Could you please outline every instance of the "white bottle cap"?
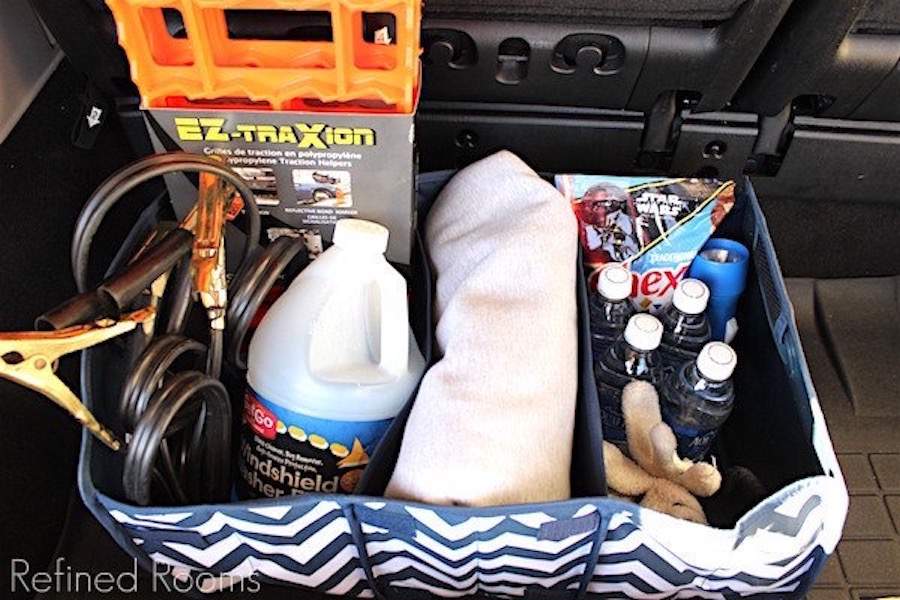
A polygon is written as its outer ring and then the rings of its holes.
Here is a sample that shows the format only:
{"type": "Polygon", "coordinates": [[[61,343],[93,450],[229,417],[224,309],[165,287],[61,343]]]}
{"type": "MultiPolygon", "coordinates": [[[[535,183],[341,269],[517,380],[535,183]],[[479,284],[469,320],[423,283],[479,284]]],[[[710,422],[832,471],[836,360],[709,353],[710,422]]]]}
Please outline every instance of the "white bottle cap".
{"type": "Polygon", "coordinates": [[[335,225],[332,242],[336,245],[344,249],[360,251],[373,254],[384,254],[388,247],[389,232],[387,228],[377,223],[365,220],[348,218],[337,221],[335,225]]]}
{"type": "Polygon", "coordinates": [[[677,286],[673,296],[673,303],[676,309],[686,314],[695,315],[703,313],[706,309],[710,293],[707,285],[698,279],[686,278],[681,281],[677,286]]]}
{"type": "Polygon", "coordinates": [[[637,350],[648,351],[656,349],[660,344],[663,332],[663,328],[659,320],[655,317],[647,313],[640,313],[631,317],[628,322],[624,334],[624,338],[627,343],[637,350]]]}
{"type": "Polygon", "coordinates": [[[700,373],[704,378],[712,381],[719,382],[725,381],[731,377],[737,364],[737,354],[727,343],[715,341],[706,344],[701,350],[697,358],[697,366],[700,373]]]}
{"type": "Polygon", "coordinates": [[[630,271],[619,263],[609,263],[599,273],[598,278],[597,289],[601,296],[609,300],[616,301],[624,300],[630,296],[632,287],[632,280],[630,271]]]}

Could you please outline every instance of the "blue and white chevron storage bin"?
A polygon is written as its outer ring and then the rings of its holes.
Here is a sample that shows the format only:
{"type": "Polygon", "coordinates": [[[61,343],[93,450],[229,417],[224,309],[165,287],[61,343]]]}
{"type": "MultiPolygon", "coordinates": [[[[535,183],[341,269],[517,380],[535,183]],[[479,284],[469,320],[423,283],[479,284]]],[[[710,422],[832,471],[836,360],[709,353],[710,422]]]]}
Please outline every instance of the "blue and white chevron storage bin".
{"type": "MultiPolygon", "coordinates": [[[[747,290],[739,308],[740,334],[735,344],[741,359],[735,381],[738,392],[737,406],[721,435],[720,466],[739,463],[759,475],[769,497],[723,529],[693,524],[605,496],[599,411],[591,369],[584,291],[581,287],[580,385],[572,471],[573,500],[546,504],[477,508],[428,506],[380,498],[396,457],[409,407],[396,419],[366,471],[359,496],[315,495],[215,505],[171,507],[139,507],[120,502],[121,459],[85,434],[78,474],[83,501],[118,543],[149,570],[156,562],[183,576],[206,574],[199,589],[210,593],[248,578],[346,597],[396,600],[481,597],[572,600],[602,598],[802,598],[840,539],[848,504],[847,493],[808,372],[787,295],[763,215],[749,182],[743,181],[734,208],[716,234],[742,241],[753,253],[747,290]]],[[[83,356],[83,396],[102,418],[111,417],[120,369],[113,349],[103,346],[83,356]]],[[[419,254],[411,287],[420,304],[413,309],[414,329],[423,348],[430,347],[428,262],[419,254]]],[[[449,173],[420,176],[421,220],[449,173]]]]}

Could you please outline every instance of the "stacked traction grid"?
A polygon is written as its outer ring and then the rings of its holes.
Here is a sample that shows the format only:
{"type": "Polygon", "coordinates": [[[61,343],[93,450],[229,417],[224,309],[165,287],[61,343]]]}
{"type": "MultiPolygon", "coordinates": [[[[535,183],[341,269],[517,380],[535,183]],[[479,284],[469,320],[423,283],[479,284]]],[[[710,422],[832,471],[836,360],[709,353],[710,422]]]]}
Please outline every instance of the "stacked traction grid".
{"type": "MultiPolygon", "coordinates": [[[[345,218],[358,218],[383,224],[391,232],[387,258],[397,264],[409,264],[412,241],[414,170],[413,121],[418,96],[421,3],[409,0],[107,0],[117,24],[118,38],[128,57],[155,153],[177,150],[221,158],[248,182],[257,197],[269,240],[281,235],[304,238],[312,254],[331,238],[336,222],[345,218]]],[[[168,179],[168,189],[177,215],[182,218],[193,204],[194,192],[186,182],[168,179]]]]}
{"type": "Polygon", "coordinates": [[[230,105],[255,109],[303,110],[321,103],[362,103],[380,103],[383,111],[409,115],[414,108],[418,78],[420,3],[407,0],[330,0],[322,1],[250,0],[106,0],[116,19],[120,44],[125,48],[145,108],[181,107],[195,103],[230,101],[230,105]],[[262,10],[285,11],[321,11],[330,22],[330,34],[319,40],[267,39],[240,39],[229,32],[226,12],[262,10]],[[368,41],[364,33],[364,20],[371,14],[394,20],[393,37],[383,33],[368,41]],[[166,11],[183,22],[184,35],[173,35],[167,24],[166,11]]]}

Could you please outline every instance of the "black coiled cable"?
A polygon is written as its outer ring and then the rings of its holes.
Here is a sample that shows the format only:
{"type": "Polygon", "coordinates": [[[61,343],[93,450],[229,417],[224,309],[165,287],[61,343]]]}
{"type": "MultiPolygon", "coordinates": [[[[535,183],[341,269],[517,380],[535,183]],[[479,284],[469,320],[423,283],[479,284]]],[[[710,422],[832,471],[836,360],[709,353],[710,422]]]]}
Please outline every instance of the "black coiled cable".
{"type": "Polygon", "coordinates": [[[176,503],[182,503],[226,501],[230,487],[231,423],[231,405],[227,391],[220,381],[197,371],[184,371],[166,379],[162,387],[157,390],[134,430],[128,445],[123,474],[123,485],[126,496],[133,502],[144,505],[151,502],[151,484],[154,476],[161,478],[161,483],[173,486],[168,492],[176,503]],[[170,451],[162,453],[171,457],[171,451],[167,447],[169,441],[179,433],[182,438],[181,446],[185,452],[178,469],[169,461],[165,461],[162,473],[157,466],[157,459],[163,449],[170,451]]]}
{"type": "Polygon", "coordinates": [[[232,407],[227,390],[219,379],[224,361],[240,371],[247,367],[241,350],[252,319],[277,279],[304,247],[302,239],[280,238],[261,251],[257,246],[261,227],[259,211],[252,191],[236,173],[219,161],[201,156],[178,152],[151,156],[127,166],[108,178],[89,198],[79,217],[71,249],[72,266],[79,292],[88,290],[88,262],[91,244],[103,218],[124,195],[149,179],[174,172],[210,172],[232,183],[243,199],[248,218],[247,239],[236,275],[229,287],[230,300],[227,306],[226,333],[210,327],[209,346],[184,335],[192,296],[190,256],[186,257],[171,270],[165,298],[168,310],[158,323],[164,320],[163,335],[151,340],[138,356],[124,382],[119,409],[124,426],[131,432],[124,463],[123,482],[125,497],[136,504],[213,502],[227,500],[230,484],[232,407]],[[193,359],[191,368],[172,374],[178,364],[188,359],[193,359]],[[154,490],[163,491],[165,499],[154,496],[154,490]]]}
{"type": "Polygon", "coordinates": [[[247,369],[246,358],[243,351],[245,339],[253,318],[277,280],[305,246],[301,238],[280,237],[274,241],[261,252],[256,260],[251,261],[247,268],[238,275],[229,290],[230,298],[226,313],[226,339],[228,363],[240,372],[247,369]]]}
{"type": "Polygon", "coordinates": [[[245,181],[225,164],[211,158],[182,152],[173,152],[149,156],[124,167],[105,180],[93,193],[84,206],[77,220],[71,248],[71,264],[79,294],[88,290],[88,263],[91,244],[102,220],[121,198],[132,190],[145,182],[165,174],[180,172],[208,172],[223,178],[233,185],[243,200],[248,217],[247,243],[244,247],[241,265],[248,261],[258,242],[261,229],[261,219],[254,194],[245,181]]]}

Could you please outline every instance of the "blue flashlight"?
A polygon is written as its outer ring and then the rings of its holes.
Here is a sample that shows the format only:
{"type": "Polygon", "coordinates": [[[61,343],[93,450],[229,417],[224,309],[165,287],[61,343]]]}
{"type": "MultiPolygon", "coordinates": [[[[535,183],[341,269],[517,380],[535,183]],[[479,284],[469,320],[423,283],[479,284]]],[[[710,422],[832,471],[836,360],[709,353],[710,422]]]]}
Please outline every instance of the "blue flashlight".
{"type": "Polygon", "coordinates": [[[745,288],[749,257],[749,250],[740,243],[724,238],[712,238],[703,247],[691,265],[689,275],[704,282],[711,292],[707,312],[714,340],[724,340],[727,322],[735,315],[738,300],[745,288]]]}

